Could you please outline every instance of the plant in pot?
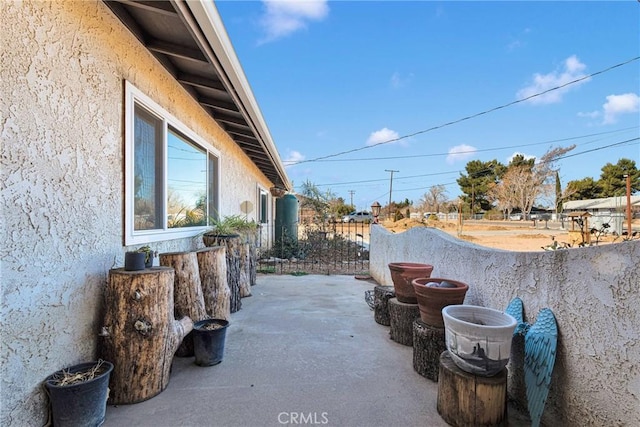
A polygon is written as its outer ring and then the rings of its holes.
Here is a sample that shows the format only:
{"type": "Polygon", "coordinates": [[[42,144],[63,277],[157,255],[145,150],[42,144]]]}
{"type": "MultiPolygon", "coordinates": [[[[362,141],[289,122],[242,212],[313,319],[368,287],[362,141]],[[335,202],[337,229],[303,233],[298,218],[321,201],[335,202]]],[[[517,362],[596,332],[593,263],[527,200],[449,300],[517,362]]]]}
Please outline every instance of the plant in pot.
{"type": "Polygon", "coordinates": [[[229,216],[225,216],[220,219],[210,218],[211,227],[203,233],[203,241],[206,246],[213,246],[219,238],[228,237],[237,237],[240,235],[246,236],[255,233],[259,225],[254,221],[250,221],[239,215],[231,215],[229,216]]]}
{"type": "Polygon", "coordinates": [[[442,310],[445,326],[445,339],[447,348],[455,364],[461,369],[472,374],[484,376],[494,376],[504,369],[509,360],[513,335],[517,323],[514,317],[501,311],[485,307],[469,305],[449,305],[442,310]]]}
{"type": "Polygon", "coordinates": [[[151,268],[153,265],[153,260],[157,255],[157,251],[153,251],[148,245],[145,245],[137,250],[137,252],[145,254],[145,258],[144,262],[145,264],[145,268],[151,268]]]}
{"type": "Polygon", "coordinates": [[[462,282],[454,280],[441,278],[419,278],[412,281],[412,286],[414,290],[419,308],[421,321],[431,326],[443,328],[444,324],[442,313],[442,309],[448,305],[463,304],[468,289],[468,285],[462,282]]]}
{"type": "Polygon", "coordinates": [[[53,425],[57,427],[86,426],[101,426],[105,419],[109,380],[114,366],[110,362],[99,360],[95,362],[83,363],[58,371],[46,378],[44,386],[49,398],[53,425]]]}
{"type": "Polygon", "coordinates": [[[412,304],[416,304],[417,300],[414,289],[412,285],[412,280],[419,278],[426,278],[430,277],[434,267],[428,264],[402,262],[388,263],[388,265],[396,295],[397,300],[404,303],[412,304]]]}
{"type": "Polygon", "coordinates": [[[195,363],[200,366],[212,366],[220,363],[223,358],[226,335],[226,330],[229,325],[228,320],[218,319],[206,319],[201,321],[194,323],[193,331],[193,335],[195,359],[195,363]]]}

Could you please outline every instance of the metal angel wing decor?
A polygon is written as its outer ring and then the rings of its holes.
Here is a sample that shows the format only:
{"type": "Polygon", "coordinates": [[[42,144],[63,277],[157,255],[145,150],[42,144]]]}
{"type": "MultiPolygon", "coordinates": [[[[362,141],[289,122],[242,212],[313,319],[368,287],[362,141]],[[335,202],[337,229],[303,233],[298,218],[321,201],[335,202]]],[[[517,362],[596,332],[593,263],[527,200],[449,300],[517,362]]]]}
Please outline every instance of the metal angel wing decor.
{"type": "Polygon", "coordinates": [[[531,325],[523,320],[523,304],[521,299],[516,296],[510,303],[505,311],[516,319],[518,323],[513,335],[519,334],[525,337],[525,347],[524,351],[525,357],[524,364],[527,404],[533,427],[539,427],[549,391],[552,373],[556,357],[557,339],[558,332],[555,317],[550,309],[544,307],[539,313],[535,323],[531,325]]]}

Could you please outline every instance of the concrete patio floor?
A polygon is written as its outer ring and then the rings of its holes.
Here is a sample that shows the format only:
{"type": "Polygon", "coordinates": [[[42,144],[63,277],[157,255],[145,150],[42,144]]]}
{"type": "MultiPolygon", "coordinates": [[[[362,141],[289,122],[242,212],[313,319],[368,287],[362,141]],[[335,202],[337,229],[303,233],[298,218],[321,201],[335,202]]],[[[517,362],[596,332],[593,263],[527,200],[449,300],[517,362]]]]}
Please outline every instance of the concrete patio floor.
{"type": "MultiPolygon", "coordinates": [[[[372,282],[357,280],[352,276],[292,276],[260,275],[250,297],[242,299],[242,309],[232,315],[226,338],[225,354],[222,363],[211,367],[200,367],[194,364],[194,358],[174,358],[169,386],[160,394],[144,402],[130,405],[107,406],[105,426],[168,426],[274,426],[308,424],[339,426],[447,426],[436,410],[437,384],[413,371],[412,348],[389,340],[389,328],[376,323],[364,297],[364,292],[376,286],[372,282]]],[[[528,425],[519,421],[510,409],[510,425],[528,425]]]]}

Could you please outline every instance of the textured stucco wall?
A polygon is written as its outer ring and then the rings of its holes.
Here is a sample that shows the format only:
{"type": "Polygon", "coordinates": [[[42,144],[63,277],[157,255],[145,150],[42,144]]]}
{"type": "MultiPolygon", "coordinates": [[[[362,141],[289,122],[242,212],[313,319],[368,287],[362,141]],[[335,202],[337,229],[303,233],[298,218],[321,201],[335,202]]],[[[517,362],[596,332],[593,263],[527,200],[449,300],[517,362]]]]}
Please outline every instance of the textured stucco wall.
{"type": "MultiPolygon", "coordinates": [[[[514,296],[522,297],[525,305],[525,320],[532,322],[541,308],[548,307],[555,313],[559,327],[559,345],[552,383],[543,421],[547,425],[580,426],[636,426],[640,417],[640,342],[638,332],[640,325],[640,241],[624,242],[618,244],[549,252],[514,252],[489,249],[458,240],[437,229],[415,228],[402,233],[393,234],[380,227],[373,227],[371,235],[370,273],[381,284],[393,285],[387,265],[391,262],[420,262],[434,265],[433,277],[443,277],[463,281],[470,286],[464,303],[504,309],[514,296]]],[[[511,375],[509,390],[511,397],[526,405],[522,379],[511,375]]]]}
{"type": "MultiPolygon", "coordinates": [[[[123,264],[123,163],[123,121],[124,79],[128,80],[221,152],[221,214],[239,214],[241,201],[257,201],[257,183],[268,189],[271,184],[219,127],[171,77],[100,1],[1,1],[0,13],[3,17],[1,68],[1,164],[2,220],[1,279],[0,426],[44,425],[46,418],[45,401],[41,387],[43,379],[57,369],[96,358],[96,337],[102,317],[102,298],[108,270],[123,264]]],[[[202,243],[194,238],[153,243],[159,252],[194,249],[202,243]]]]}

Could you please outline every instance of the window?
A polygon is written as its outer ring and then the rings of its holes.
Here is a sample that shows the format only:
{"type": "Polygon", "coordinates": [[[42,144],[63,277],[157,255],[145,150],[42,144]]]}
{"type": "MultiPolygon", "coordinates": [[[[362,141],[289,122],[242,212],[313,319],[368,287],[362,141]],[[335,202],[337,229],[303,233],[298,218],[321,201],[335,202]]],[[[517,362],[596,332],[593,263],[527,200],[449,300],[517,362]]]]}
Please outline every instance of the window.
{"type": "Polygon", "coordinates": [[[268,223],[268,193],[264,190],[260,188],[259,191],[259,199],[258,208],[259,222],[263,224],[268,223]]]}
{"type": "Polygon", "coordinates": [[[192,236],[201,232],[218,210],[219,164],[219,154],[171,115],[127,82],[126,87],[125,150],[125,244],[127,245],[192,236]]]}

